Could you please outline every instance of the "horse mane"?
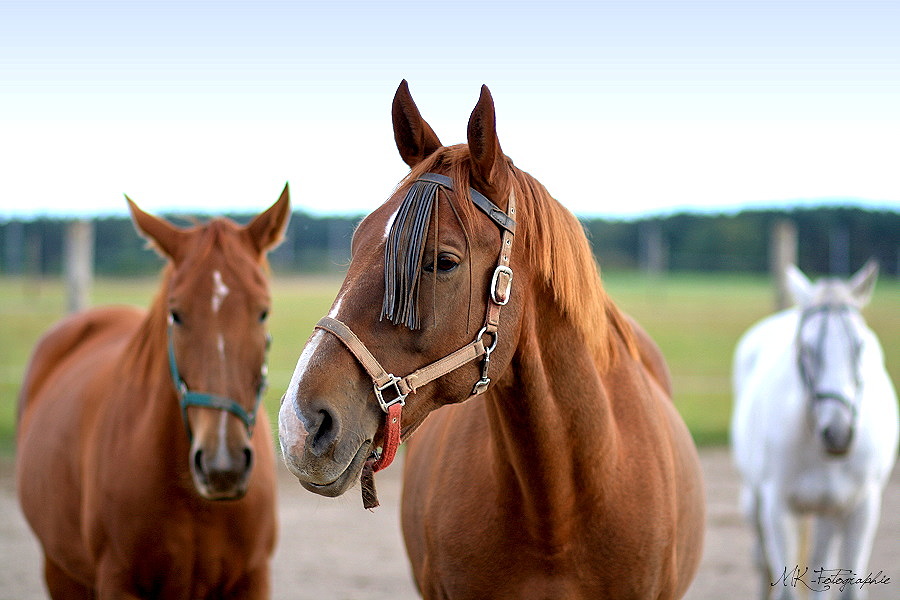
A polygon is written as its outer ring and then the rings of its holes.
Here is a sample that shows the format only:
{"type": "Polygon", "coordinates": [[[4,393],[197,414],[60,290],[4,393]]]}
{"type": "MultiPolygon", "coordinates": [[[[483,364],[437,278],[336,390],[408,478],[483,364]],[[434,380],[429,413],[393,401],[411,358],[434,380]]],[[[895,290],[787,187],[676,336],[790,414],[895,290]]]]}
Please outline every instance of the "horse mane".
{"type": "MultiPolygon", "coordinates": [[[[554,300],[561,313],[580,333],[593,354],[599,367],[605,370],[616,361],[618,347],[615,332],[633,358],[638,356],[637,344],[632,330],[626,319],[606,293],[601,282],[600,271],[583,228],[577,218],[550,195],[544,186],[530,174],[515,167],[510,159],[504,156],[508,170],[507,188],[498,195],[506,198],[511,187],[515,192],[517,201],[515,252],[523,252],[554,300]]],[[[406,191],[423,174],[446,167],[456,190],[467,198],[472,184],[470,155],[466,144],[442,148],[414,167],[398,186],[396,191],[406,191]]],[[[478,210],[471,201],[455,208],[471,223],[478,210]]]]}

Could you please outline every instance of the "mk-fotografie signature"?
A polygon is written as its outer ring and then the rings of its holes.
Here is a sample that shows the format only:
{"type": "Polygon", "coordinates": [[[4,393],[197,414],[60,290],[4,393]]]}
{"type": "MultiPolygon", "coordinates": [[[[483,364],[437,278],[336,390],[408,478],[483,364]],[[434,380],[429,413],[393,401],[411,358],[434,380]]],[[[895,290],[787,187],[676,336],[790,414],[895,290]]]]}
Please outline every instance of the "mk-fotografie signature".
{"type": "Polygon", "coordinates": [[[808,567],[802,568],[798,565],[790,569],[786,566],[780,578],[770,584],[773,588],[778,585],[795,587],[799,585],[816,592],[828,591],[834,587],[843,592],[847,586],[859,586],[861,591],[865,586],[890,584],[891,579],[881,571],[874,574],[870,572],[865,576],[860,575],[849,569],[832,569],[818,568],[810,572],[808,567]]]}

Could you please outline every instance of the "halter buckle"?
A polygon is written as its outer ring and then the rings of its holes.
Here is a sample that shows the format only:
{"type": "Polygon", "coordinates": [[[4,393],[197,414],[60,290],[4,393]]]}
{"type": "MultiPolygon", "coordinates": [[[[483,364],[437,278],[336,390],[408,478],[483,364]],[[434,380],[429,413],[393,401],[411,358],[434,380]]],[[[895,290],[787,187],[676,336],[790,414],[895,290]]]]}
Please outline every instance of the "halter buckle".
{"type": "Polygon", "coordinates": [[[492,277],[490,292],[492,301],[499,306],[505,306],[510,299],[511,285],[513,277],[513,272],[510,267],[503,265],[498,265],[495,270],[492,277]],[[500,285],[504,285],[501,292],[500,285]]]}
{"type": "Polygon", "coordinates": [[[403,407],[405,404],[405,400],[408,394],[403,394],[400,389],[399,383],[402,379],[391,374],[387,374],[390,380],[380,387],[376,382],[373,386],[377,401],[383,412],[387,413],[391,406],[398,403],[403,407]],[[385,401],[382,392],[392,387],[396,393],[396,397],[392,399],[385,401]]]}

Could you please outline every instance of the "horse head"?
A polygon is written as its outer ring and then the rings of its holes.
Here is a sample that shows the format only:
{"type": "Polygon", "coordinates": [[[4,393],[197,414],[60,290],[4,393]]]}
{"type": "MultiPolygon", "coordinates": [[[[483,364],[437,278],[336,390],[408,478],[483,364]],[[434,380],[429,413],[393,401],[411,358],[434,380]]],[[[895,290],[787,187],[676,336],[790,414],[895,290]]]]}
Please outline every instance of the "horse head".
{"type": "Polygon", "coordinates": [[[826,278],[812,283],[795,265],[788,266],[787,279],[790,291],[800,310],[800,317],[796,339],[797,365],[808,405],[808,415],[813,428],[828,454],[838,456],[846,454],[852,443],[857,417],[861,383],[860,370],[866,327],[860,311],[870,300],[878,272],[878,264],[871,260],[849,280],[826,278]]]}
{"type": "Polygon", "coordinates": [[[195,488],[205,499],[239,499],[246,492],[254,457],[250,440],[266,378],[266,357],[269,340],[266,324],[271,302],[266,274],[266,253],[280,241],[290,213],[289,191],[286,185],[280,199],[244,227],[222,218],[184,230],[145,212],[128,198],[134,225],[169,262],[161,295],[153,307],[161,314],[151,315],[165,331],[170,379],[181,406],[182,421],[190,441],[189,466],[195,488]]]}
{"type": "Polygon", "coordinates": [[[400,156],[412,169],[390,198],[361,222],[352,240],[352,258],[344,281],[329,314],[312,334],[300,357],[279,413],[279,435],[286,464],[306,489],[327,496],[342,495],[358,478],[367,461],[380,458],[391,434],[383,427],[395,404],[404,404],[402,436],[410,434],[432,410],[481,394],[513,359],[523,304],[522,286],[531,278],[526,261],[512,249],[515,224],[514,194],[526,195],[527,189],[514,182],[513,165],[501,150],[496,131],[494,103],[485,86],[468,122],[467,143],[445,148],[417,109],[404,80],[395,94],[392,111],[395,140],[400,156]]]}

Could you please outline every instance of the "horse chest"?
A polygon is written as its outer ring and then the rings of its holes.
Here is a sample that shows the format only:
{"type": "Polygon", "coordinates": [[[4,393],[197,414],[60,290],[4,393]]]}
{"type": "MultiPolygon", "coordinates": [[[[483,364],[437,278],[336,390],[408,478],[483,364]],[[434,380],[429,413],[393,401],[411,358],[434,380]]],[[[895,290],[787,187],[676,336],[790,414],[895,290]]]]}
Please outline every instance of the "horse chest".
{"type": "Polygon", "coordinates": [[[817,457],[817,459],[801,463],[787,480],[784,493],[787,501],[793,510],[799,513],[813,512],[817,513],[840,512],[855,504],[863,488],[864,479],[863,474],[852,468],[852,464],[842,460],[827,460],[817,457]]]}

